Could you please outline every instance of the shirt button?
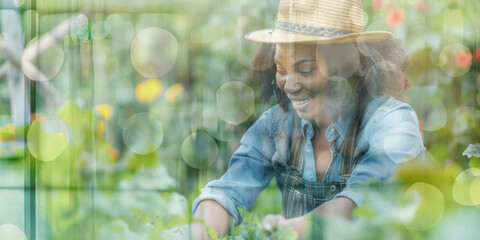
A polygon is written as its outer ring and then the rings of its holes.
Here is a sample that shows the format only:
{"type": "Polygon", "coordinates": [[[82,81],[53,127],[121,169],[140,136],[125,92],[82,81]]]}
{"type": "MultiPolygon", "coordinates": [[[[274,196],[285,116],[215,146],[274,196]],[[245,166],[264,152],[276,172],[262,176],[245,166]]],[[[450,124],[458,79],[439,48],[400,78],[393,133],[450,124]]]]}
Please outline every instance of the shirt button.
{"type": "Polygon", "coordinates": [[[331,185],[330,187],[330,191],[333,192],[336,190],[336,186],[335,185],[331,185]]]}
{"type": "Polygon", "coordinates": [[[335,153],[334,156],[335,157],[339,154],[337,153],[335,153]]]}
{"type": "Polygon", "coordinates": [[[313,179],[313,175],[312,176],[311,174],[310,179],[313,179]]]}

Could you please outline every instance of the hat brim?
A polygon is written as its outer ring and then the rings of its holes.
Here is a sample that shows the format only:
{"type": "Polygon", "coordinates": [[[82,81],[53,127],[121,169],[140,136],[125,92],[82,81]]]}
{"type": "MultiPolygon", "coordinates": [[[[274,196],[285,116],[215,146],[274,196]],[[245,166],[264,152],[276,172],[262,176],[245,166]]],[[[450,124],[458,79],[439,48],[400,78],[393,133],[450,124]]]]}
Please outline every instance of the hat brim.
{"type": "Polygon", "coordinates": [[[358,42],[379,42],[384,41],[388,39],[393,38],[393,34],[389,32],[385,31],[372,31],[357,33],[353,33],[344,35],[337,37],[327,37],[311,35],[307,35],[293,32],[289,32],[277,29],[274,30],[270,29],[266,29],[264,30],[260,30],[246,34],[245,37],[248,40],[261,43],[303,43],[322,44],[335,43],[358,42]]]}

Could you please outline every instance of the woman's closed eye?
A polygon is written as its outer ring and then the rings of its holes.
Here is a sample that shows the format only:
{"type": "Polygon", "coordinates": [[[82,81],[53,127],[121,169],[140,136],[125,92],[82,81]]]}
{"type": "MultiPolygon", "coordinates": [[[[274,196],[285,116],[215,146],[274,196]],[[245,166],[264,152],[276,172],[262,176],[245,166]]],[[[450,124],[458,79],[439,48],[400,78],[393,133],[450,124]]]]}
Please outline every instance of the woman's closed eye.
{"type": "Polygon", "coordinates": [[[305,77],[309,76],[314,70],[315,69],[304,69],[299,71],[302,76],[305,77]]]}
{"type": "Polygon", "coordinates": [[[286,75],[287,73],[287,71],[278,67],[277,68],[277,73],[281,75],[286,75]]]}

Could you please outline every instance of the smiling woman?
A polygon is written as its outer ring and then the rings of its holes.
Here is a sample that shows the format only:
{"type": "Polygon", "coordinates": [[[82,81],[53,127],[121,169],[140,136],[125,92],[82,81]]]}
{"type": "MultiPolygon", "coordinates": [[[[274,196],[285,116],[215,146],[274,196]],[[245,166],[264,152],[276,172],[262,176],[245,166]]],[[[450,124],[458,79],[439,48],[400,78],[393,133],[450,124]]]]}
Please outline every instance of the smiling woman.
{"type": "MultiPolygon", "coordinates": [[[[395,170],[397,163],[423,156],[425,150],[418,126],[416,114],[409,105],[399,100],[410,86],[404,72],[408,62],[406,54],[400,42],[387,32],[363,32],[361,0],[346,0],[337,2],[325,1],[306,1],[298,2],[282,0],[279,5],[279,14],[276,30],[261,30],[246,35],[246,39],[262,43],[252,63],[253,78],[262,84],[262,98],[267,103],[275,92],[278,104],[264,113],[244,134],[240,146],[231,158],[227,172],[218,180],[208,183],[200,195],[193,203],[194,217],[213,227],[221,237],[229,231],[231,220],[236,225],[240,224],[243,217],[238,208],[249,209],[274,176],[282,194],[283,216],[267,215],[262,222],[267,230],[276,225],[293,228],[299,235],[300,239],[307,238],[310,231],[305,224],[311,216],[338,216],[349,218],[354,207],[362,205],[365,195],[363,185],[371,181],[383,181],[389,178],[395,170]],[[303,14],[309,10],[312,14],[303,14]]],[[[192,232],[195,236],[206,237],[203,224],[193,223],[192,232]]]]}

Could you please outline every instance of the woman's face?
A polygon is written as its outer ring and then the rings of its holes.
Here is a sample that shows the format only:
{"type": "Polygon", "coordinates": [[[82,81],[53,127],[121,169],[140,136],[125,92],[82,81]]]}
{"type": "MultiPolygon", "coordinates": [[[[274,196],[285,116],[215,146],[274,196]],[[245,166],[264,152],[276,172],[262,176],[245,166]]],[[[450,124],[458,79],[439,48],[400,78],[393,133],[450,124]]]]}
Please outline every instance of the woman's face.
{"type": "Polygon", "coordinates": [[[324,58],[321,52],[316,52],[316,44],[276,44],[275,60],[277,66],[276,81],[279,88],[283,90],[291,101],[293,107],[301,118],[307,120],[314,120],[320,117],[325,108],[325,103],[328,96],[328,69],[324,58]]]}
{"type": "MultiPolygon", "coordinates": [[[[322,121],[319,119],[327,117],[324,113],[329,91],[329,83],[329,79],[332,78],[336,80],[336,87],[348,85],[347,79],[354,75],[359,75],[360,63],[359,52],[355,43],[343,43],[341,44],[276,44],[275,61],[277,67],[276,82],[279,88],[283,90],[291,101],[293,107],[297,112],[300,117],[306,120],[313,120],[319,125],[322,121]]],[[[334,98],[339,96],[329,96],[334,98]]]]}

